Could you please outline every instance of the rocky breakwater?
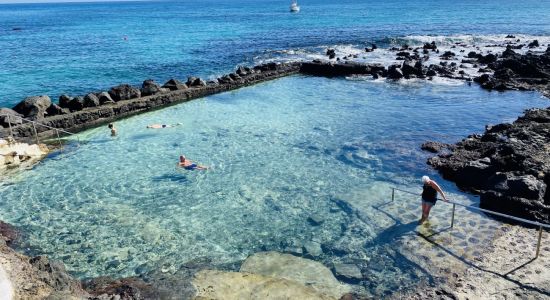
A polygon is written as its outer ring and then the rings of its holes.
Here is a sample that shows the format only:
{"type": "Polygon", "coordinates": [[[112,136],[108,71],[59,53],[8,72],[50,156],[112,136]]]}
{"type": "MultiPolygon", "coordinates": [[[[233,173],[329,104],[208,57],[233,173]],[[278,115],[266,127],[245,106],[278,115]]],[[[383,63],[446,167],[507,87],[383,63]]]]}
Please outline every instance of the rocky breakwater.
{"type": "Polygon", "coordinates": [[[550,223],[550,107],[545,109],[531,109],[512,124],[500,124],[487,127],[484,135],[474,134],[454,145],[448,145],[431,142],[423,144],[423,149],[433,152],[439,152],[439,155],[429,159],[428,163],[440,172],[447,179],[453,181],[460,187],[480,194],[480,207],[504,213],[545,223],[550,223]]]}
{"type": "Polygon", "coordinates": [[[482,87],[491,90],[537,90],[550,98],[550,45],[543,54],[537,54],[529,52],[523,55],[515,52],[509,44],[506,49],[498,59],[487,66],[495,72],[491,75],[487,74],[475,78],[476,82],[480,83],[482,87]]]}
{"type": "Polygon", "coordinates": [[[108,91],[94,92],[81,96],[71,97],[67,95],[60,95],[58,103],[53,103],[48,95],[28,97],[11,109],[7,108],[0,108],[0,137],[5,137],[11,134],[17,138],[28,138],[35,135],[35,130],[41,137],[51,137],[56,135],[56,131],[51,128],[57,128],[72,131],[79,131],[143,112],[191,100],[213,94],[231,90],[297,73],[300,67],[299,63],[269,63],[252,67],[239,67],[235,72],[207,82],[199,78],[189,77],[185,83],[175,79],[171,79],[162,86],[152,80],[145,80],[140,88],[125,84],[113,87],[108,91]],[[34,125],[26,120],[37,121],[34,125]]]}

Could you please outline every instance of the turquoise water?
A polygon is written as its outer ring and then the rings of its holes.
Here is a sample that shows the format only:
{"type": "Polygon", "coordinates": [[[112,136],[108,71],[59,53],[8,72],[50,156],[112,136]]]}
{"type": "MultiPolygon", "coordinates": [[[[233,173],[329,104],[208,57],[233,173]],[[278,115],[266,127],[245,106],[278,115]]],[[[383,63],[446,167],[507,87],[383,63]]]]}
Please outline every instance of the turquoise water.
{"type": "Polygon", "coordinates": [[[290,1],[268,0],[208,0],[204,1],[164,1],[146,2],[0,5],[0,106],[12,106],[28,95],[49,94],[55,101],[61,93],[76,95],[105,89],[123,82],[138,84],[149,77],[165,83],[171,76],[183,79],[191,75],[209,77],[229,72],[240,64],[252,64],[278,56],[281,50],[293,50],[301,53],[324,52],[326,45],[353,44],[361,48],[373,41],[383,45],[403,42],[394,38],[412,35],[464,35],[489,36],[497,34],[524,34],[548,37],[550,30],[550,2],[534,0],[490,0],[484,1],[458,0],[451,3],[437,0],[341,1],[320,0],[300,2],[302,10],[299,14],[289,14],[288,7],[290,1]]]}
{"type": "MultiPolygon", "coordinates": [[[[0,185],[0,219],[22,226],[29,234],[28,247],[63,261],[71,272],[81,277],[104,275],[129,276],[155,269],[175,270],[184,262],[206,257],[216,265],[235,263],[258,251],[269,250],[287,252],[313,241],[320,243],[324,251],[318,259],[326,265],[344,259],[384,260],[390,267],[369,278],[369,284],[360,288],[373,295],[384,295],[397,287],[406,288],[431,274],[420,273],[405,260],[387,255],[388,247],[395,249],[387,238],[389,225],[382,213],[368,208],[389,200],[391,185],[419,192],[421,175],[428,174],[437,179],[453,199],[474,204],[475,199],[456,190],[454,185],[440,179],[425,163],[427,155],[418,148],[425,140],[456,141],[473,132],[482,132],[485,124],[513,120],[526,107],[547,105],[548,101],[536,93],[524,92],[491,93],[456,81],[391,83],[385,81],[332,79],[294,76],[190,102],[116,122],[119,135],[113,138],[105,126],[78,134],[81,145],[44,161],[34,168],[0,185]],[[185,154],[189,159],[212,167],[207,171],[184,171],[175,167],[179,154],[185,154]],[[368,218],[361,218],[342,207],[341,200],[366,209],[368,218]],[[184,124],[176,127],[163,129],[145,129],[152,123],[184,124]],[[313,216],[322,220],[322,225],[314,225],[307,219],[313,216]]],[[[399,216],[414,221],[418,216],[418,199],[402,196],[399,216]]],[[[436,205],[433,222],[444,222],[449,208],[436,205]]]]}
{"type": "MultiPolygon", "coordinates": [[[[402,235],[415,235],[414,221],[419,217],[418,199],[401,194],[391,206],[378,207],[389,198],[392,185],[419,192],[419,178],[426,173],[437,180],[454,200],[475,204],[478,199],[457,190],[454,184],[444,181],[425,163],[429,155],[418,148],[425,140],[455,142],[474,132],[482,132],[486,124],[513,121],[525,108],[549,106],[547,100],[532,92],[491,93],[461,82],[448,80],[390,82],[360,78],[334,79],[293,76],[163,109],[116,122],[119,135],[113,139],[105,127],[84,131],[61,153],[54,153],[34,168],[0,183],[0,218],[23,228],[29,236],[23,250],[31,254],[46,254],[65,263],[70,271],[81,278],[104,275],[152,277],[155,271],[173,275],[186,261],[210,261],[210,267],[235,270],[249,254],[269,250],[310,256],[328,266],[338,262],[359,264],[366,279],[353,287],[356,292],[377,298],[424,281],[434,283],[434,275],[404,254],[402,235]],[[179,154],[212,168],[205,172],[186,172],[175,167],[179,154]],[[146,125],[156,123],[183,125],[160,130],[146,129],[146,125]],[[303,253],[312,242],[323,250],[316,255],[303,253]],[[312,224],[311,217],[322,224],[312,224]]],[[[300,1],[301,13],[289,14],[287,1],[212,0],[106,3],[0,5],[0,106],[12,106],[27,95],[48,94],[55,100],[61,92],[76,95],[126,82],[137,84],[150,77],[162,83],[173,76],[184,80],[190,74],[212,79],[239,66],[274,61],[322,58],[327,48],[334,47],[339,55],[358,54],[363,61],[392,62],[395,54],[381,50],[366,54],[362,49],[373,41],[382,47],[405,43],[416,45],[435,40],[441,49],[451,49],[456,41],[491,52],[491,44],[500,43],[506,34],[514,34],[523,41],[540,40],[542,52],[550,42],[550,1],[512,1],[420,1],[300,1]]],[[[479,245],[491,239],[494,223],[484,217],[463,210],[451,239],[443,242],[462,256],[478,255],[479,245]]],[[[449,206],[436,205],[430,226],[419,231],[438,230],[448,222],[449,206]]],[[[414,256],[434,261],[446,255],[414,243],[414,256]]]]}

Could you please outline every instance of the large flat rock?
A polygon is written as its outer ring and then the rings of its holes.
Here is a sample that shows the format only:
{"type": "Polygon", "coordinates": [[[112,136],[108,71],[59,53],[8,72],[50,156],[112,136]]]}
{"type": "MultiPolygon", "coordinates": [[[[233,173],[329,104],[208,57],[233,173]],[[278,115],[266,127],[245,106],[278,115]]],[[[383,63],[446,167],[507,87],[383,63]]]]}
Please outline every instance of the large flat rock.
{"type": "Polygon", "coordinates": [[[247,258],[242,265],[240,271],[242,272],[258,274],[275,278],[290,280],[312,288],[321,293],[337,299],[350,290],[349,286],[343,284],[338,281],[330,270],[321,263],[308,259],[297,257],[292,255],[275,252],[259,252],[247,258]]]}
{"type": "Polygon", "coordinates": [[[236,299],[242,300],[249,299],[261,299],[265,300],[274,299],[291,299],[312,300],[337,299],[298,282],[282,278],[276,278],[262,275],[239,272],[229,272],[210,270],[203,270],[196,274],[194,279],[193,284],[197,291],[195,299],[225,299],[229,300],[236,299]]]}

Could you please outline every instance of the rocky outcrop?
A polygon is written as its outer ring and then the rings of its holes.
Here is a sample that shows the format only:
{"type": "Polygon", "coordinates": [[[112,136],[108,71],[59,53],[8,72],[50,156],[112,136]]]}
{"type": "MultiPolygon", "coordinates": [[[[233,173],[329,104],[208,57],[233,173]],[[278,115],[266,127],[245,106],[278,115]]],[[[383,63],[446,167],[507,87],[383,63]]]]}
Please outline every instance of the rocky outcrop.
{"type": "Polygon", "coordinates": [[[550,97],[550,52],[546,51],[545,53],[538,55],[539,54],[528,53],[524,55],[517,54],[510,47],[504,51],[500,59],[492,61],[488,66],[494,71],[494,75],[481,76],[474,79],[476,82],[480,83],[483,88],[491,90],[538,90],[550,97]]]}
{"type": "Polygon", "coordinates": [[[28,97],[14,107],[13,106],[13,110],[27,118],[33,120],[42,120],[48,108],[51,104],[51,100],[48,96],[42,95],[44,96],[34,96],[28,97]]]}
{"type": "Polygon", "coordinates": [[[500,124],[488,127],[483,135],[472,135],[456,144],[456,148],[449,153],[444,153],[429,159],[428,163],[441,172],[445,178],[453,181],[460,187],[480,194],[480,207],[550,224],[550,108],[530,110],[512,124],[500,124]]]}
{"type": "Polygon", "coordinates": [[[62,264],[50,260],[44,256],[30,257],[18,253],[6,245],[5,238],[0,238],[0,286],[2,294],[1,296],[10,295],[15,299],[82,299],[87,299],[88,295],[82,288],[80,282],[69,275],[62,264]]]}

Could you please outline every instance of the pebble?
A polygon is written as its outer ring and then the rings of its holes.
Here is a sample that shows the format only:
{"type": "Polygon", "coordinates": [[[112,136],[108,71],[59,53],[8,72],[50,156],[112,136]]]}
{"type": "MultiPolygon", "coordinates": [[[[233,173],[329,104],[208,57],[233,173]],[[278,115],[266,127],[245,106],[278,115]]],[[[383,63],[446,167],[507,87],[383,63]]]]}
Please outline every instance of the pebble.
{"type": "Polygon", "coordinates": [[[309,255],[313,257],[317,257],[322,255],[323,253],[320,243],[312,241],[308,242],[307,241],[304,245],[305,252],[309,255]]]}
{"type": "Polygon", "coordinates": [[[307,219],[310,224],[314,226],[318,226],[324,223],[324,219],[321,216],[317,215],[312,215],[307,218],[309,219],[307,219]]]}
{"type": "Polygon", "coordinates": [[[351,264],[336,263],[335,265],[334,263],[334,270],[336,277],[338,277],[345,281],[352,282],[357,282],[363,279],[363,277],[361,271],[357,265],[351,264]]]}

